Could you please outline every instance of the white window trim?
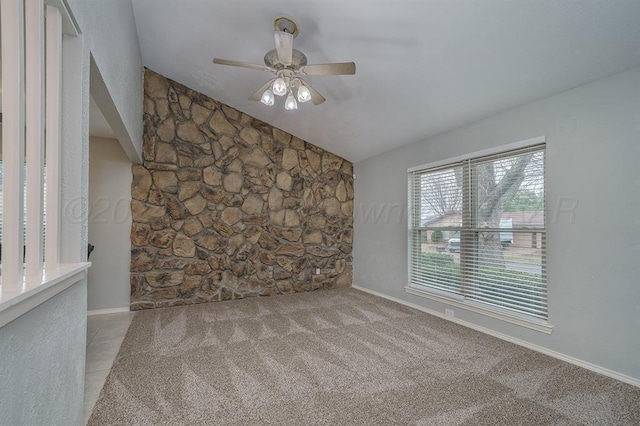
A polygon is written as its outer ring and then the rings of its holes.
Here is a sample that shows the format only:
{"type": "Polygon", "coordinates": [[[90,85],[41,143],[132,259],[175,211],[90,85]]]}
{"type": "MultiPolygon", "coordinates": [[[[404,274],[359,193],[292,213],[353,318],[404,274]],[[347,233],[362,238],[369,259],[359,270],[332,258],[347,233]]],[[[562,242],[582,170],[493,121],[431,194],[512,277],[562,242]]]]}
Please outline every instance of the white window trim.
{"type": "MultiPolygon", "coordinates": [[[[457,297],[457,295],[452,294],[409,282],[405,289],[407,293],[425,298],[500,320],[547,334],[552,334],[553,326],[547,321],[530,317],[498,307],[485,308],[482,303],[457,297]]],[[[525,148],[546,142],[546,136],[544,135],[512,143],[502,145],[450,158],[408,168],[407,173],[425,169],[433,168],[476,158],[498,154],[509,151],[525,148]]],[[[407,259],[407,272],[411,274],[411,256],[408,252],[407,259]]]]}
{"type": "Polygon", "coordinates": [[[74,264],[63,264],[55,269],[46,271],[44,275],[40,278],[34,279],[24,279],[20,286],[0,286],[0,327],[10,322],[80,281],[86,279],[87,270],[91,265],[90,261],[74,264]]]}
{"type": "Polygon", "coordinates": [[[504,152],[526,148],[543,143],[546,143],[546,136],[543,135],[516,142],[498,146],[450,158],[408,168],[407,171],[408,173],[429,168],[433,168],[463,161],[475,158],[499,154],[504,152]]]}
{"type": "Polygon", "coordinates": [[[445,304],[504,321],[520,326],[535,330],[550,335],[554,327],[546,321],[538,320],[514,313],[508,312],[498,307],[493,307],[490,309],[485,308],[479,303],[466,300],[458,300],[454,297],[450,297],[438,294],[443,292],[439,292],[426,287],[415,284],[410,284],[405,287],[405,291],[410,294],[437,301],[445,304]]]}

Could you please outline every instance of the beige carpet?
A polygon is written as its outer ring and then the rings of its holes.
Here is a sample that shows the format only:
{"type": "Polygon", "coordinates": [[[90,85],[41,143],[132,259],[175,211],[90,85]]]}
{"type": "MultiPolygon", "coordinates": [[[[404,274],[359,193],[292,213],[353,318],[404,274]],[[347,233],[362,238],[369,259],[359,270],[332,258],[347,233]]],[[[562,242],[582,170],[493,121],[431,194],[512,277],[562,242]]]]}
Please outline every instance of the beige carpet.
{"type": "Polygon", "coordinates": [[[249,299],[137,312],[90,419],[89,425],[498,425],[640,425],[640,389],[625,384],[375,296],[348,289],[249,299]]]}

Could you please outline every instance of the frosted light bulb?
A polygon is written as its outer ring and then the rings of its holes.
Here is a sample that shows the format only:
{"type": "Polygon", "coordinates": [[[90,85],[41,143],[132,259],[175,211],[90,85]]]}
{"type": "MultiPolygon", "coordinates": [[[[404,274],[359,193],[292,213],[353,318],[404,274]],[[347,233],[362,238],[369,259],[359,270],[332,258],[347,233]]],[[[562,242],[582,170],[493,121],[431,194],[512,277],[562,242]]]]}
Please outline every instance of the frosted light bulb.
{"type": "Polygon", "coordinates": [[[261,98],[261,102],[266,105],[271,107],[274,103],[274,93],[269,89],[267,89],[263,94],[261,98]]]}
{"type": "Polygon", "coordinates": [[[287,87],[285,82],[282,78],[278,78],[274,81],[272,89],[275,95],[281,96],[285,95],[287,91],[287,87]]]}
{"type": "Polygon", "coordinates": [[[293,96],[292,92],[289,92],[289,94],[286,99],[285,104],[285,110],[296,110],[297,108],[297,103],[294,97],[293,96]]]}
{"type": "Polygon", "coordinates": [[[310,92],[306,86],[302,85],[299,86],[297,93],[297,98],[299,102],[303,103],[310,100],[311,96],[310,92]]]}

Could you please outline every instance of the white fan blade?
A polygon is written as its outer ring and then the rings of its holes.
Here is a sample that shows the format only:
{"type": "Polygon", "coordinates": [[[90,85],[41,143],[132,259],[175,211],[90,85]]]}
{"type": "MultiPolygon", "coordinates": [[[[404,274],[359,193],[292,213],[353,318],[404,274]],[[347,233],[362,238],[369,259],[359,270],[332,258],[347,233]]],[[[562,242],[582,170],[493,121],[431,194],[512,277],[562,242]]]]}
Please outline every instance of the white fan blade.
{"type": "Polygon", "coordinates": [[[355,74],[356,66],[354,62],[346,62],[344,63],[318,64],[316,65],[308,65],[301,67],[300,72],[305,75],[351,75],[355,74]]]}
{"type": "Polygon", "coordinates": [[[275,31],[274,33],[276,49],[277,53],[278,59],[283,65],[291,65],[292,60],[293,40],[293,35],[282,31],[275,31]]]}
{"type": "Polygon", "coordinates": [[[309,91],[311,96],[311,101],[314,105],[318,105],[324,102],[325,102],[326,99],[309,84],[305,81],[303,79],[299,78],[299,79],[309,91]]]}
{"type": "Polygon", "coordinates": [[[251,96],[250,95],[249,100],[256,101],[260,101],[264,92],[272,85],[275,80],[275,78],[273,78],[266,83],[251,96]]]}
{"type": "Polygon", "coordinates": [[[272,69],[264,65],[250,63],[239,61],[222,59],[218,58],[213,58],[213,63],[223,65],[247,68],[252,69],[264,71],[272,71],[272,69]]]}

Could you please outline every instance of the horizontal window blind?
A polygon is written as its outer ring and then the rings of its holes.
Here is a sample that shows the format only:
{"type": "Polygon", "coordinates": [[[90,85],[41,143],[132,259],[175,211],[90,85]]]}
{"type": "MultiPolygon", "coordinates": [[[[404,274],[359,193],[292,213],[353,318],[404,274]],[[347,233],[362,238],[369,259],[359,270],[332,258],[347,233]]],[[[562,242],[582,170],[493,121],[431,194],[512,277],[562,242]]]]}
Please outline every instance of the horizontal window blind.
{"type": "MultiPolygon", "coordinates": [[[[3,175],[3,164],[1,159],[0,162],[0,243],[1,245],[3,230],[3,184],[4,180],[3,175]]],[[[23,231],[24,237],[24,241],[26,241],[26,232],[27,227],[26,220],[26,212],[28,207],[27,200],[27,195],[26,180],[23,184],[24,188],[23,198],[24,200],[23,231]]],[[[43,187],[43,198],[47,199],[46,198],[46,165],[43,169],[43,178],[44,182],[43,187]]],[[[43,217],[47,218],[46,217],[46,204],[43,204],[43,217]]],[[[44,223],[42,232],[43,244],[44,245],[45,236],[45,232],[44,223]]],[[[27,164],[23,165],[23,172],[25,176],[26,174],[27,164]]],[[[0,253],[0,263],[1,261],[1,251],[0,253]]]]}
{"type": "Polygon", "coordinates": [[[444,255],[432,249],[443,246],[447,241],[453,239],[462,227],[463,219],[463,193],[466,186],[463,181],[465,163],[457,163],[443,167],[411,173],[411,193],[412,205],[410,221],[411,231],[411,282],[427,285],[432,288],[457,294],[461,294],[460,266],[454,262],[453,256],[444,255]]]}
{"type": "Polygon", "coordinates": [[[30,281],[47,280],[43,262],[46,247],[47,268],[53,271],[60,265],[59,253],[60,241],[59,229],[61,222],[59,217],[60,157],[59,143],[62,112],[61,87],[63,21],[66,34],[77,35],[75,26],[66,10],[37,1],[15,0],[2,0],[2,106],[2,158],[0,162],[0,254],[2,287],[21,287],[25,278],[30,281]],[[45,164],[51,173],[46,180],[45,164]],[[45,248],[41,239],[46,240],[47,244],[45,248]]]}
{"type": "Polygon", "coordinates": [[[431,169],[417,170],[409,173],[409,270],[411,284],[442,292],[452,298],[484,306],[488,309],[498,309],[542,319],[547,319],[546,258],[545,179],[544,172],[545,148],[544,144],[486,157],[471,159],[431,169]]]}

